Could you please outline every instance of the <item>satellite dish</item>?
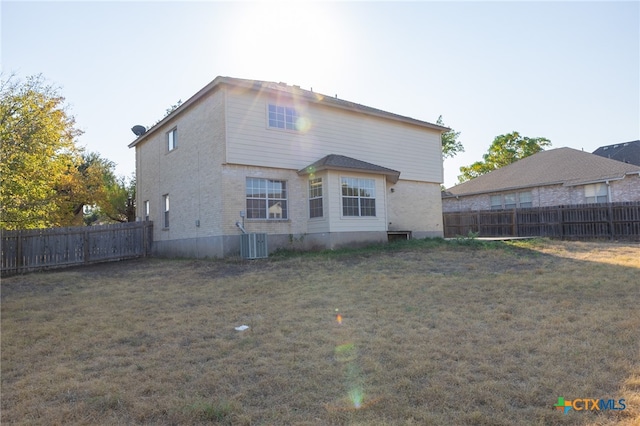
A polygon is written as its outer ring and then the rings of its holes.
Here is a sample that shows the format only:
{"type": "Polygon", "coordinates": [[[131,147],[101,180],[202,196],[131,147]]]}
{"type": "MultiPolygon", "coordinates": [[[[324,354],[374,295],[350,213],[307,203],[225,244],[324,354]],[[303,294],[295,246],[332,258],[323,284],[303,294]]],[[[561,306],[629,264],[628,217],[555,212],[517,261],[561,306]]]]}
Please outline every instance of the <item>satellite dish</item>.
{"type": "Polygon", "coordinates": [[[146,133],[146,127],[141,125],[136,125],[132,127],[132,131],[136,136],[140,136],[146,133]]]}

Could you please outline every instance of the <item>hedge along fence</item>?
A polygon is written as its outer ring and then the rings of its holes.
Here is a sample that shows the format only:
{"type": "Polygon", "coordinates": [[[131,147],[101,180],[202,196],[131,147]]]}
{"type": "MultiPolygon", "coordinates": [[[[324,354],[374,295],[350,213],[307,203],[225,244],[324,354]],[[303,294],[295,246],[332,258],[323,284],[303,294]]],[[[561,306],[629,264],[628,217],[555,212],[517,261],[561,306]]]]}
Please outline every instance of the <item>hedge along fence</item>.
{"type": "Polygon", "coordinates": [[[523,237],[535,236],[571,239],[612,239],[640,241],[640,202],[626,202],[622,203],[605,203],[526,208],[507,210],[494,210],[451,212],[443,212],[444,237],[467,236],[471,231],[481,237],[523,237]]]}
{"type": "Polygon", "coordinates": [[[146,256],[150,254],[152,241],[152,222],[133,222],[120,224],[95,226],[55,228],[28,230],[2,231],[1,271],[3,276],[11,274],[50,268],[69,266],[125,259],[146,256]]]}

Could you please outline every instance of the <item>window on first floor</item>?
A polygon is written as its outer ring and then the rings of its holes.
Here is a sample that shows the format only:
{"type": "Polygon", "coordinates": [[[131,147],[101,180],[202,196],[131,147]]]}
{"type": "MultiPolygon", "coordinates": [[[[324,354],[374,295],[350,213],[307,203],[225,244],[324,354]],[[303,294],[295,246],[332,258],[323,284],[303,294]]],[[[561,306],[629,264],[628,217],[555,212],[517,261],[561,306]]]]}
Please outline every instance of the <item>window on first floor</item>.
{"type": "Polygon", "coordinates": [[[491,203],[491,209],[493,210],[502,209],[502,196],[500,195],[492,195],[490,199],[491,203]]]}
{"type": "Polygon", "coordinates": [[[149,200],[145,200],[144,203],[144,219],[145,221],[149,221],[150,213],[150,204],[149,200]]]}
{"type": "Polygon", "coordinates": [[[490,196],[490,207],[492,210],[503,209],[510,209],[532,207],[532,195],[531,191],[526,191],[522,192],[502,194],[490,196]]]}
{"type": "Polygon", "coordinates": [[[607,185],[604,183],[594,184],[584,186],[585,196],[585,203],[604,203],[608,202],[608,194],[607,185]]]}
{"type": "Polygon", "coordinates": [[[350,178],[341,178],[342,196],[342,204],[343,216],[376,216],[375,191],[375,180],[362,178],[350,178]]]}
{"type": "Polygon", "coordinates": [[[309,217],[312,218],[323,217],[323,203],[322,182],[322,178],[315,178],[309,180],[309,217]]]}
{"type": "Polygon", "coordinates": [[[508,194],[504,194],[504,208],[507,209],[513,209],[517,207],[516,195],[515,193],[512,193],[508,194]]]}
{"type": "Polygon", "coordinates": [[[532,195],[531,191],[527,191],[525,192],[519,192],[518,195],[519,203],[519,207],[523,208],[532,207],[532,195]]]}
{"type": "Polygon", "coordinates": [[[164,214],[163,221],[163,227],[168,229],[169,225],[169,196],[170,195],[167,194],[163,195],[163,210],[164,214]]]}
{"type": "Polygon", "coordinates": [[[288,219],[287,192],[287,181],[256,178],[246,178],[246,215],[247,219],[288,219]]]}

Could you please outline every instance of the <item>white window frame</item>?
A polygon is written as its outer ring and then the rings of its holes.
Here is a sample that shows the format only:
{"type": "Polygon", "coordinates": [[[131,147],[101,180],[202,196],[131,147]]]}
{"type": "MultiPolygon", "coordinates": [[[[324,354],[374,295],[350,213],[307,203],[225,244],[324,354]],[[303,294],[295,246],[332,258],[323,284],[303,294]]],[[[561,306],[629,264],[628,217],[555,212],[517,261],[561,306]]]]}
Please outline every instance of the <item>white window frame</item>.
{"type": "Polygon", "coordinates": [[[267,120],[268,128],[291,131],[298,131],[298,125],[299,114],[295,107],[273,103],[268,103],[267,108],[267,120]]]}
{"type": "Polygon", "coordinates": [[[288,220],[288,196],[287,181],[283,180],[248,177],[246,179],[245,191],[246,217],[249,220],[288,220]],[[264,217],[261,215],[264,211],[264,217]]]}
{"type": "Polygon", "coordinates": [[[585,185],[584,189],[585,199],[585,203],[605,203],[609,202],[608,189],[606,183],[597,183],[595,184],[585,185]]]}
{"type": "Polygon", "coordinates": [[[532,198],[532,193],[533,192],[529,191],[518,192],[518,197],[519,207],[522,208],[526,208],[533,207],[532,198]]]}
{"type": "Polygon", "coordinates": [[[317,177],[315,178],[309,179],[309,218],[312,219],[317,218],[321,218],[324,216],[323,211],[323,183],[321,177],[317,177]]]}
{"type": "Polygon", "coordinates": [[[376,200],[376,183],[375,179],[367,178],[341,177],[341,197],[342,217],[377,217],[376,200]],[[366,206],[371,201],[373,202],[373,206],[366,206]],[[367,214],[372,209],[374,214],[367,214]],[[357,206],[357,211],[354,210],[357,206]]]}
{"type": "Polygon", "coordinates": [[[174,128],[167,132],[167,151],[170,152],[174,151],[178,146],[178,144],[177,127],[174,127],[174,128]]]}
{"type": "Polygon", "coordinates": [[[504,203],[504,209],[515,209],[517,206],[517,202],[516,193],[509,193],[503,195],[504,203]]]}
{"type": "Polygon", "coordinates": [[[169,220],[169,207],[170,205],[169,194],[164,194],[163,197],[163,228],[169,228],[170,223],[169,220]]]}
{"type": "Polygon", "coordinates": [[[491,210],[497,210],[502,209],[502,195],[491,195],[490,198],[490,206],[491,210]]]}

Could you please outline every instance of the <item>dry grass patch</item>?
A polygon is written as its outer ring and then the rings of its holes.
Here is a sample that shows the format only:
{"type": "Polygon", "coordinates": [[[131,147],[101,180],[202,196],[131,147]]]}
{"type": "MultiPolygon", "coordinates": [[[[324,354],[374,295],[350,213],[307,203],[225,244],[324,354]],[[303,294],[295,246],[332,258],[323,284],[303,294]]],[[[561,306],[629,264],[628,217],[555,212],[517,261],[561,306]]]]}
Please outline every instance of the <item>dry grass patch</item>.
{"type": "Polygon", "coordinates": [[[607,245],[548,242],[477,244],[415,243],[392,250],[359,251],[337,255],[319,254],[251,262],[147,259],[7,278],[2,280],[2,422],[22,424],[201,424],[438,424],[571,425],[635,420],[638,399],[640,300],[638,285],[640,247],[631,245],[607,245]],[[552,408],[558,396],[570,398],[628,398],[628,412],[573,412],[565,415],[552,408]],[[244,323],[251,328],[240,333],[233,328],[244,323]],[[625,262],[609,261],[624,252],[625,262]],[[343,323],[336,322],[336,308],[343,323]]]}

